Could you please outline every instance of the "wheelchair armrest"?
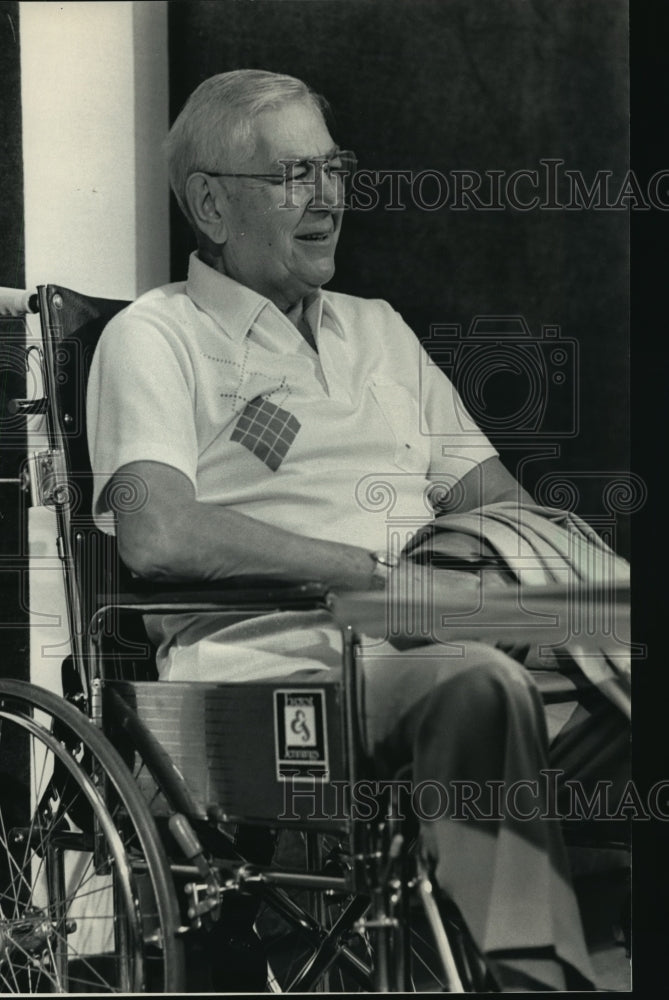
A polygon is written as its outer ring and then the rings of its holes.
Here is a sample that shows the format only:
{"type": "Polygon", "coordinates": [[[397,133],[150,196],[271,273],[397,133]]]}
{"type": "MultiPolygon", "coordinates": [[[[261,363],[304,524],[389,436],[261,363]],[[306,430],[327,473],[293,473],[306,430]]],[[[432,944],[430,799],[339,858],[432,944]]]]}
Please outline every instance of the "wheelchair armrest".
{"type": "Polygon", "coordinates": [[[119,612],[135,617],[146,614],[200,614],[213,613],[235,619],[274,612],[315,610],[328,607],[329,590],[323,583],[310,581],[297,582],[266,577],[243,576],[209,582],[199,581],[161,582],[132,578],[124,573],[118,589],[97,594],[96,605],[86,617],[88,641],[101,650],[105,635],[114,635],[119,612]]]}
{"type": "Polygon", "coordinates": [[[264,577],[239,576],[220,581],[187,583],[183,582],[168,583],[137,579],[123,581],[125,586],[112,596],[108,594],[98,595],[98,611],[95,618],[102,612],[114,609],[151,613],[161,613],[225,611],[234,613],[316,609],[325,606],[328,589],[324,584],[313,581],[298,582],[264,577]]]}

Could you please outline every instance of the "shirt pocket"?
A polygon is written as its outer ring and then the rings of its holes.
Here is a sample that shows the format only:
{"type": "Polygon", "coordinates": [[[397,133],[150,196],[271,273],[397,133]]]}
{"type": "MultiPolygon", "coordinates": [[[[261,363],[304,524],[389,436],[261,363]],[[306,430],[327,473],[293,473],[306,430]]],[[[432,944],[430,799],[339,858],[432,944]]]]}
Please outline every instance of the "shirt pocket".
{"type": "Polygon", "coordinates": [[[421,432],[421,417],[418,402],[406,387],[392,380],[375,376],[369,380],[368,386],[395,440],[394,462],[400,468],[408,472],[426,474],[430,459],[430,445],[429,438],[421,432]]]}

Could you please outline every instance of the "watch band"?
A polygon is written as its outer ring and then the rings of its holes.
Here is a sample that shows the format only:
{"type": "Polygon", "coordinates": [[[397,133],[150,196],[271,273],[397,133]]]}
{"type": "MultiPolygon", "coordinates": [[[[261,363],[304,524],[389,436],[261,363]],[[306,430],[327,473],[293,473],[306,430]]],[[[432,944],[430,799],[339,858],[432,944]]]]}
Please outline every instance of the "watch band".
{"type": "Polygon", "coordinates": [[[387,552],[388,551],[377,551],[371,553],[372,558],[374,559],[376,563],[389,568],[396,568],[400,561],[399,555],[395,555],[387,552]]]}
{"type": "Polygon", "coordinates": [[[374,551],[369,553],[373,563],[373,569],[371,578],[373,589],[385,589],[388,576],[391,571],[399,564],[400,558],[385,551],[374,551]]]}

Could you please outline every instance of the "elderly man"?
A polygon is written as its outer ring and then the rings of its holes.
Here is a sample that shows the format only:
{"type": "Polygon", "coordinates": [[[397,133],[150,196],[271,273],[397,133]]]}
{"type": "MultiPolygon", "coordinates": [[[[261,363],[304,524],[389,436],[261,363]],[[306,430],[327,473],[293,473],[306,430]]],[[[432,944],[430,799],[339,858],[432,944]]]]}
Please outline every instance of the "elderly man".
{"type": "MultiPolygon", "coordinates": [[[[325,124],[321,101],[300,80],[249,69],[207,79],[192,95],[171,130],[167,145],[173,191],[198,237],[187,280],[148,292],[112,321],[102,337],[91,373],[88,397],[90,446],[96,478],[95,514],[108,512],[115,484],[130,476],[145,483],[145,502],[132,511],[118,511],[116,528],[121,556],[134,572],[151,578],[212,580],[245,573],[298,580],[317,578],[336,590],[383,588],[388,574],[420,575],[420,569],[389,550],[385,514],[360,501],[358,486],[370,472],[395,473],[396,508],[415,526],[430,520],[426,498],[434,480],[459,486],[451,491],[464,511],[501,498],[523,499],[523,493],[486,438],[466,416],[451,384],[436,366],[423,366],[420,343],[389,304],[321,290],[332,277],[343,212],[343,175],[353,167],[351,155],[338,149],[325,124]]],[[[415,780],[464,778],[510,780],[535,777],[548,760],[545,721],[538,692],[522,666],[493,647],[469,642],[457,657],[434,645],[401,652],[377,641],[364,656],[366,740],[380,775],[389,776],[411,760],[415,780]]],[[[424,851],[485,954],[497,983],[504,989],[559,989],[590,985],[592,977],[557,824],[516,821],[461,823],[444,818],[424,826],[424,851]]],[[[158,646],[158,665],[162,679],[239,680],[311,676],[340,667],[340,635],[323,614],[312,612],[267,616],[227,625],[197,616],[154,617],[147,625],[158,646]]]]}

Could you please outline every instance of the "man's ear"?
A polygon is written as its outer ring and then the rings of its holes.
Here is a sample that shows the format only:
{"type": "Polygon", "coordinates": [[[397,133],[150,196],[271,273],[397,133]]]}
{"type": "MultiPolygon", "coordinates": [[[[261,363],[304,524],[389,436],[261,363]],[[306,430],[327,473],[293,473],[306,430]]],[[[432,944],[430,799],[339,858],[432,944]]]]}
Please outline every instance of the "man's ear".
{"type": "Polygon", "coordinates": [[[220,186],[216,184],[209,175],[202,173],[194,173],[187,178],[185,195],[192,219],[199,230],[212,242],[218,245],[222,245],[227,241],[228,235],[225,213],[225,196],[220,186]]]}

